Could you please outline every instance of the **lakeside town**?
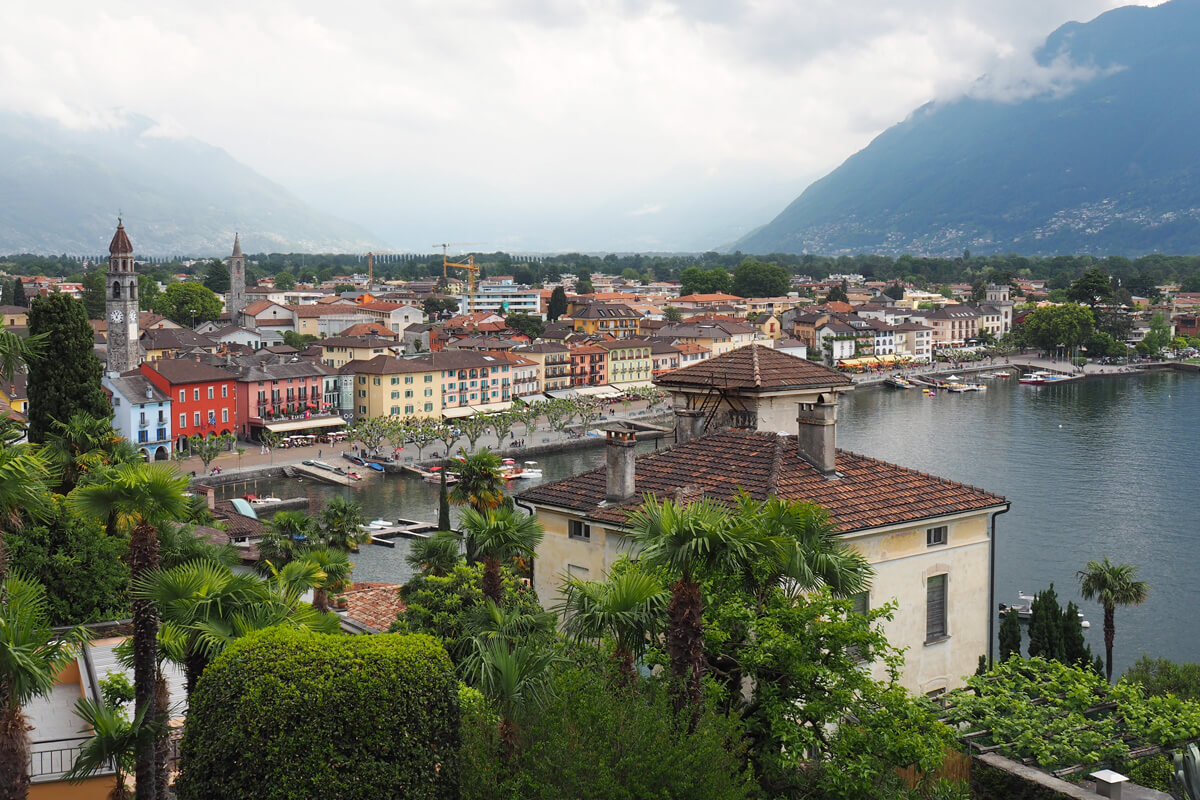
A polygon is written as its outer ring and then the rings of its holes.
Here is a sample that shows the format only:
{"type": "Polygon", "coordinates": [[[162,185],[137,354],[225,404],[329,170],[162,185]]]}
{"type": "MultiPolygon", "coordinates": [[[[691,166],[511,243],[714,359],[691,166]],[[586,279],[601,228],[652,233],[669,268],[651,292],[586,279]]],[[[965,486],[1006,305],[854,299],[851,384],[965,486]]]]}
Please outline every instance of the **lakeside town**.
{"type": "MultiPolygon", "coordinates": [[[[626,722],[688,764],[688,777],[659,775],[672,796],[1001,797],[1025,780],[1049,790],[1103,792],[1129,778],[1165,788],[1165,754],[1200,736],[1200,703],[1113,680],[1112,611],[1144,600],[1148,586],[1102,552],[1079,567],[1083,595],[1103,599],[1106,652],[1091,652],[1074,602],[1062,609],[1052,587],[1009,607],[995,591],[995,541],[1012,499],[961,481],[836,448],[842,395],[906,375],[935,392],[966,385],[954,373],[1043,375],[1048,380],[1196,361],[1199,294],[1157,286],[1155,299],[1132,295],[1092,269],[1057,290],[1036,279],[948,284],[935,291],[854,274],[787,275],[783,292],[760,298],[593,272],[532,286],[445,257],[439,279],[375,281],[371,271],[312,284],[258,278],[235,235],[221,295],[190,273],[152,290],[165,301],[183,291],[203,297],[163,315],[143,302],[147,288],[129,231],[119,222],[102,269],[103,317],[88,320],[85,284],[11,275],[31,304],[3,306],[8,457],[21,464],[29,497],[6,485],[12,508],[54,507],[57,523],[28,523],[74,530],[77,541],[122,527],[129,558],[109,547],[64,576],[16,531],[4,534],[18,575],[50,580],[56,617],[46,619],[48,689],[22,703],[31,726],[22,797],[95,797],[161,782],[158,797],[236,796],[263,776],[219,731],[246,728],[251,741],[284,749],[353,737],[385,711],[341,684],[328,689],[346,705],[345,719],[281,740],[273,720],[252,724],[242,697],[264,678],[235,657],[273,660],[303,686],[307,664],[355,657],[357,644],[321,644],[309,634],[429,633],[442,643],[419,651],[427,672],[379,677],[411,686],[421,709],[395,707],[380,736],[426,735],[432,743],[416,771],[447,792],[487,797],[518,752],[544,751],[543,781],[574,756],[556,725],[585,725],[577,697],[618,705],[631,682],[645,680],[653,715],[626,722]],[[440,487],[438,523],[365,519],[355,497],[379,480],[426,480],[440,487]],[[324,504],[223,491],[248,475],[284,472],[348,487],[346,496],[324,504]],[[405,584],[353,580],[355,552],[407,537],[414,577],[405,584]],[[587,445],[604,449],[601,468],[543,480],[535,456],[587,445]],[[1121,712],[1096,725],[1103,754],[1065,728],[1038,745],[1012,743],[1016,730],[1086,720],[1113,707],[1121,712]],[[180,640],[156,660],[153,641],[126,667],[119,652],[147,620],[180,640]],[[776,743],[744,754],[726,724],[773,729],[776,743]],[[103,713],[127,738],[81,737],[78,710],[98,734],[103,713]],[[136,739],[137,704],[163,719],[163,729],[136,739]],[[506,692],[498,676],[519,670],[530,706],[506,692]],[[162,551],[154,568],[138,553],[148,533],[162,551]],[[438,737],[460,721],[478,740],[438,737]],[[722,697],[737,710],[718,712],[704,697],[722,697]],[[137,694],[158,679],[164,698],[137,694]],[[694,536],[707,555],[678,542],[694,536]],[[850,770],[847,752],[870,765],[850,770]],[[607,593],[633,593],[614,607],[607,593]],[[759,624],[739,615],[756,605],[759,624]],[[982,775],[995,793],[977,794],[982,775]]],[[[748,259],[746,274],[780,268],[748,259]]]]}

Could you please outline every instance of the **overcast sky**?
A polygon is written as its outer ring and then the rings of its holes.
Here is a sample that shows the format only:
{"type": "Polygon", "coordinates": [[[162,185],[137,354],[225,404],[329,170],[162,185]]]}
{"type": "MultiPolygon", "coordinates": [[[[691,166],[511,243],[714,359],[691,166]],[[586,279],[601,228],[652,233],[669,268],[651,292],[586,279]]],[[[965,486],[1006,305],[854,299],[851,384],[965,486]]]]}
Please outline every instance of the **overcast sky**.
{"type": "Polygon", "coordinates": [[[924,102],[960,96],[985,71],[1005,75],[986,89],[1008,97],[1056,78],[1034,68],[1028,53],[1054,29],[1069,20],[1085,21],[1122,3],[1109,0],[713,0],[646,2],[639,0],[397,0],[373,2],[230,2],[7,0],[0,38],[0,108],[51,117],[73,126],[118,125],[121,110],[154,117],[163,135],[191,135],[213,144],[327,211],[361,223],[397,249],[425,250],[434,241],[478,241],[485,250],[703,249],[719,245],[774,217],[801,190],[924,102]]]}

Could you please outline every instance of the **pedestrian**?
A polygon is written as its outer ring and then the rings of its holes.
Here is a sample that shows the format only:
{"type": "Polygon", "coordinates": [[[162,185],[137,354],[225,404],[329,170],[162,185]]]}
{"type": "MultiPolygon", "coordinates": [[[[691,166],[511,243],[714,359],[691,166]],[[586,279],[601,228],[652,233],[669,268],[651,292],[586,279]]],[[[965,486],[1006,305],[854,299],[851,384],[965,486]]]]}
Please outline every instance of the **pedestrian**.
{"type": "Polygon", "coordinates": [[[323,452],[321,448],[319,448],[318,451],[318,458],[320,459],[322,456],[322,452],[323,452]]]}

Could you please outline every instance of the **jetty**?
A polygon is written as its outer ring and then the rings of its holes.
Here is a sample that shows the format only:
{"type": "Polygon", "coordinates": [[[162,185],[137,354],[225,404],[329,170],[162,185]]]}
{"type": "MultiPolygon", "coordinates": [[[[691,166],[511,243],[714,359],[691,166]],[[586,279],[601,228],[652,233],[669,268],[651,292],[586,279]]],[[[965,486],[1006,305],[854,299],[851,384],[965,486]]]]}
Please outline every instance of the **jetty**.
{"type": "Polygon", "coordinates": [[[384,525],[382,520],[377,520],[363,527],[370,537],[370,544],[390,548],[395,548],[395,538],[429,538],[437,531],[437,527],[430,523],[400,518],[393,524],[384,525]]]}
{"type": "Polygon", "coordinates": [[[285,473],[290,477],[305,477],[337,485],[349,487],[355,487],[374,474],[373,470],[362,469],[355,471],[360,475],[360,479],[356,479],[346,474],[341,474],[330,469],[324,469],[316,466],[305,464],[292,464],[285,467],[285,473]]]}

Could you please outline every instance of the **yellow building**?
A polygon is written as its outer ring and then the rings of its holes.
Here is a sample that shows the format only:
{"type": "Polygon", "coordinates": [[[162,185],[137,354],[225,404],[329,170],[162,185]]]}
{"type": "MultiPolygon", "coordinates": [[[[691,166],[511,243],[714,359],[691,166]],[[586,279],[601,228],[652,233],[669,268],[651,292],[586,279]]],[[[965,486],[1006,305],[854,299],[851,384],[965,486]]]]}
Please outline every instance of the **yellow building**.
{"type": "Polygon", "coordinates": [[[441,370],[431,365],[426,358],[399,358],[388,355],[378,355],[368,360],[352,361],[346,367],[353,372],[353,386],[354,414],[356,418],[370,418],[393,415],[440,419],[442,412],[442,389],[441,370]]]}
{"type": "Polygon", "coordinates": [[[0,400],[12,410],[23,415],[28,413],[27,377],[25,373],[16,373],[13,381],[0,383],[0,400]]]}
{"type": "Polygon", "coordinates": [[[772,346],[772,340],[762,335],[756,327],[749,323],[718,320],[705,320],[703,321],[690,321],[663,327],[658,334],[658,338],[668,340],[674,343],[684,343],[697,344],[708,349],[715,357],[755,342],[768,347],[772,346]]]}
{"type": "Polygon", "coordinates": [[[27,327],[27,315],[28,309],[19,306],[11,305],[0,306],[0,322],[5,328],[10,327],[27,327]]]}
{"type": "Polygon", "coordinates": [[[605,335],[621,338],[637,336],[640,331],[640,316],[628,306],[617,304],[602,304],[594,303],[581,308],[572,315],[574,331],[591,335],[605,335]]]}
{"type": "Polygon", "coordinates": [[[676,395],[676,446],[634,456],[634,430],[621,425],[609,426],[604,481],[591,472],[536,487],[518,495],[518,502],[533,508],[546,533],[536,555],[535,588],[543,605],[556,604],[566,575],[601,581],[617,558],[631,553],[625,525],[628,513],[642,504],[646,493],[658,499],[732,501],[742,490],[760,502],[771,496],[818,503],[829,512],[840,539],[863,554],[876,571],[869,591],[856,598],[865,608],[895,602],[897,613],[883,628],[892,644],[906,651],[901,683],[912,692],[935,693],[959,686],[991,646],[996,605],[991,579],[995,517],[1009,508],[1007,500],[990,492],[835,448],[838,394],[851,388],[848,378],[826,367],[767,348],[750,347],[668,373],[656,383],[676,395]]]}
{"type": "Polygon", "coordinates": [[[638,339],[622,339],[614,341],[601,341],[594,344],[607,351],[607,370],[608,384],[618,387],[640,385],[649,386],[652,375],[651,343],[638,339]]]}
{"type": "Polygon", "coordinates": [[[338,369],[352,361],[368,361],[380,355],[399,356],[403,350],[396,340],[381,337],[368,336],[364,337],[331,337],[318,342],[322,349],[322,363],[338,369]]]}

